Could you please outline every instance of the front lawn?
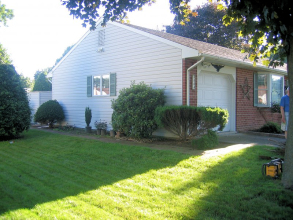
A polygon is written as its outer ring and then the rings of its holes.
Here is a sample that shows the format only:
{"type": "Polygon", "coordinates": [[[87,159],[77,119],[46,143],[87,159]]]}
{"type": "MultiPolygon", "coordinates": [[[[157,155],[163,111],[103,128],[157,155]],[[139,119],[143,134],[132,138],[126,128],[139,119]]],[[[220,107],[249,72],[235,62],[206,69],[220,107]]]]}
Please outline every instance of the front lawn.
{"type": "Polygon", "coordinates": [[[244,149],[240,151],[210,158],[157,150],[147,148],[106,143],[79,137],[72,137],[35,130],[31,130],[21,139],[15,140],[12,144],[10,141],[0,142],[0,219],[291,219],[293,215],[293,192],[282,189],[280,181],[261,176],[261,165],[267,161],[259,160],[259,155],[274,156],[272,152],[265,150],[269,147],[258,146],[244,149]]]}

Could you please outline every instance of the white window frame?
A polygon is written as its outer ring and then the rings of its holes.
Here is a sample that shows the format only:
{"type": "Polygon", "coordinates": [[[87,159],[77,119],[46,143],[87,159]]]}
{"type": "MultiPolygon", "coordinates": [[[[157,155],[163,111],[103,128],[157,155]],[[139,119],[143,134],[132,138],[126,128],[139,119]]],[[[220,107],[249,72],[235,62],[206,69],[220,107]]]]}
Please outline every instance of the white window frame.
{"type": "Polygon", "coordinates": [[[103,74],[101,75],[93,75],[92,78],[92,88],[93,96],[110,96],[110,74],[103,74]],[[95,77],[100,77],[100,94],[95,94],[95,92],[94,81],[95,77]],[[108,76],[108,90],[109,88],[108,94],[103,94],[103,76],[108,76]]]}
{"type": "MultiPolygon", "coordinates": [[[[277,76],[282,77],[282,88],[284,88],[284,76],[282,75],[269,73],[261,72],[256,72],[258,73],[254,73],[254,106],[259,107],[271,107],[273,103],[272,102],[272,81],[273,76],[277,76]],[[267,94],[267,104],[259,104],[258,101],[258,92],[257,83],[256,81],[257,75],[267,75],[267,90],[266,88],[267,94]]],[[[284,91],[283,89],[282,94],[283,96],[284,91]]]]}

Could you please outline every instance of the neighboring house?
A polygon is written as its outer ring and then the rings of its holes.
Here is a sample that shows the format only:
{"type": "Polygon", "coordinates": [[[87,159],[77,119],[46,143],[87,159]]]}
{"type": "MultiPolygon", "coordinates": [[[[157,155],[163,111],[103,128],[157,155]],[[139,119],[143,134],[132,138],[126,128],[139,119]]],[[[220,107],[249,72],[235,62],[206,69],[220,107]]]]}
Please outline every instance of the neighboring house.
{"type": "Polygon", "coordinates": [[[31,91],[33,92],[28,92],[29,104],[30,107],[32,112],[31,111],[32,120],[31,118],[31,123],[34,123],[34,115],[39,107],[41,105],[45,102],[46,102],[52,99],[52,91],[31,91]]]}
{"type": "Polygon", "coordinates": [[[82,38],[50,73],[53,85],[52,95],[64,108],[67,123],[80,127],[85,127],[84,111],[88,106],[92,109],[93,117],[91,125],[97,120],[104,120],[110,123],[112,113],[111,100],[117,98],[121,89],[130,86],[131,81],[138,83],[143,81],[155,88],[165,88],[165,94],[167,98],[167,105],[217,106],[229,110],[229,121],[224,130],[229,131],[244,131],[258,128],[268,121],[280,121],[280,114],[274,114],[270,112],[271,103],[280,101],[283,94],[286,68],[270,69],[261,65],[253,66],[251,62],[245,59],[245,55],[238,51],[211,44],[145,28],[113,22],[104,27],[98,25],[96,30],[86,33],[82,38]]]}

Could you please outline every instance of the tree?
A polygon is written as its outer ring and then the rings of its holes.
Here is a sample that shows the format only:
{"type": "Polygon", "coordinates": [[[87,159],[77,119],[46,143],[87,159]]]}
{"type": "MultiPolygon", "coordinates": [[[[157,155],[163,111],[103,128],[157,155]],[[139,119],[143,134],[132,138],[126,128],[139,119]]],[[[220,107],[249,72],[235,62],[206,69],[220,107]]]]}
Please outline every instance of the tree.
{"type": "MultiPolygon", "coordinates": [[[[102,25],[105,25],[107,21],[111,20],[112,21],[127,19],[127,12],[131,12],[136,10],[140,10],[144,5],[150,5],[156,1],[152,0],[136,0],[126,1],[106,0],[102,1],[98,0],[61,0],[62,4],[66,6],[70,12],[70,15],[72,15],[76,18],[79,18],[83,20],[83,25],[85,28],[87,24],[91,24],[91,30],[94,30],[96,26],[96,20],[101,17],[103,17],[102,25]],[[106,9],[102,13],[98,10],[102,8],[106,9]]],[[[198,14],[191,11],[188,2],[191,0],[170,0],[170,11],[176,15],[177,19],[182,23],[189,21],[189,16],[195,16],[198,14]]]]}
{"type": "Polygon", "coordinates": [[[196,11],[199,15],[195,17],[191,17],[189,23],[187,21],[185,25],[181,25],[176,18],[172,26],[166,26],[166,32],[169,33],[201,41],[203,41],[221,46],[240,50],[246,42],[246,38],[239,38],[237,33],[239,29],[235,21],[230,24],[229,26],[225,26],[222,21],[223,16],[226,15],[226,11],[223,9],[217,9],[218,4],[216,3],[206,4],[197,8],[196,11]]]}
{"type": "Polygon", "coordinates": [[[28,77],[26,77],[21,74],[20,75],[20,80],[23,88],[31,88],[32,86],[32,82],[30,78],[28,77]]]}
{"type": "Polygon", "coordinates": [[[47,70],[40,70],[42,71],[37,71],[34,76],[35,80],[35,85],[34,83],[33,91],[52,91],[52,85],[49,81],[46,76],[47,76],[47,70]]]}
{"type": "MultiPolygon", "coordinates": [[[[13,10],[9,9],[6,9],[6,7],[3,3],[2,5],[0,0],[0,28],[2,23],[5,25],[3,26],[7,26],[7,19],[12,19],[13,17],[13,10]]],[[[10,59],[9,55],[8,55],[6,50],[0,42],[0,65],[3,64],[10,64],[13,62],[10,59]]]]}
{"type": "Polygon", "coordinates": [[[3,23],[5,27],[7,24],[7,19],[12,19],[14,17],[13,12],[14,11],[10,9],[6,9],[6,5],[2,4],[1,5],[1,0],[0,3],[0,26],[2,22],[3,23]]]}
{"type": "MultiPolygon", "coordinates": [[[[223,17],[224,24],[229,24],[234,20],[237,22],[241,30],[240,35],[247,36],[251,36],[250,45],[250,59],[255,62],[262,60],[264,64],[274,67],[278,66],[282,66],[287,58],[287,70],[289,82],[289,87],[293,88],[293,1],[289,0],[269,0],[265,1],[247,0],[243,1],[233,0],[223,0],[227,6],[227,15],[223,17]]],[[[285,188],[293,189],[293,109],[293,96],[290,96],[290,112],[288,134],[285,151],[284,164],[284,171],[282,177],[282,182],[285,188]]]]}
{"type": "Polygon", "coordinates": [[[3,64],[11,64],[12,62],[9,55],[8,55],[6,50],[0,42],[0,65],[3,64]]]}
{"type": "Polygon", "coordinates": [[[30,118],[31,112],[28,99],[27,94],[22,86],[20,81],[20,77],[17,73],[12,65],[0,65],[0,104],[0,140],[12,139],[18,137],[24,130],[28,130],[30,125],[30,118]]]}
{"type": "Polygon", "coordinates": [[[60,62],[62,58],[66,56],[66,55],[74,46],[73,44],[72,46],[68,46],[65,50],[60,58],[56,59],[55,63],[54,67],[55,66],[60,62]]]}

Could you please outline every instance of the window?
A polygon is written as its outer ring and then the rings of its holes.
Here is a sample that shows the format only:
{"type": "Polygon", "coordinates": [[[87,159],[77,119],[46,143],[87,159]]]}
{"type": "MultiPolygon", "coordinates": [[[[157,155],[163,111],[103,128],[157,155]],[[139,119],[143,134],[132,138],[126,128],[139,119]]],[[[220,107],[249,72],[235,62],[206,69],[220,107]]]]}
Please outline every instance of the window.
{"type": "Polygon", "coordinates": [[[93,95],[94,96],[116,96],[116,73],[109,73],[111,74],[98,75],[92,76],[88,76],[87,79],[87,96],[90,97],[93,95]]]}
{"type": "Polygon", "coordinates": [[[109,95],[110,88],[109,87],[109,75],[102,75],[100,76],[93,76],[93,94],[94,96],[105,95],[109,95]]]}
{"type": "Polygon", "coordinates": [[[255,73],[254,76],[254,106],[261,107],[270,107],[272,103],[280,103],[281,98],[283,94],[283,83],[284,77],[279,75],[275,75],[262,73],[255,73]]]}

